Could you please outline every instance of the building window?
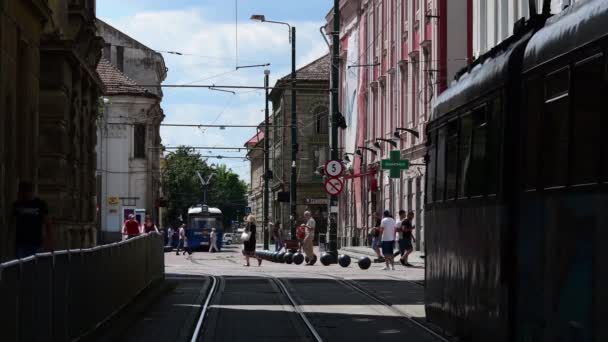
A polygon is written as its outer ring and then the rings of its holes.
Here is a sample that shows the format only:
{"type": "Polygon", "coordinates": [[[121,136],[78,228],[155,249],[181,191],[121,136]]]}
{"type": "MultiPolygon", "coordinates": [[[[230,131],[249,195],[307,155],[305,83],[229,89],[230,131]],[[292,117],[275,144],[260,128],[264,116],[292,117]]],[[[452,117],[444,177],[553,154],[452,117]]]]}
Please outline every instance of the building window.
{"type": "Polygon", "coordinates": [[[406,188],[407,196],[407,206],[406,210],[408,211],[412,211],[414,210],[412,201],[414,193],[412,177],[407,180],[407,190],[406,188]]]}
{"type": "Polygon", "coordinates": [[[124,47],[122,46],[116,46],[116,65],[117,67],[121,72],[124,71],[124,47]]]}
{"type": "Polygon", "coordinates": [[[408,113],[407,107],[408,103],[407,102],[408,95],[407,97],[408,92],[407,85],[407,70],[405,66],[401,71],[401,93],[399,94],[405,94],[402,96],[400,96],[401,102],[401,118],[400,127],[406,127],[407,123],[407,111],[408,113]]]}
{"type": "Polygon", "coordinates": [[[407,7],[407,0],[401,0],[401,9],[402,31],[406,31],[407,29],[408,16],[407,7]]]}
{"type": "Polygon", "coordinates": [[[111,44],[107,44],[107,42],[104,46],[103,51],[103,56],[106,60],[111,61],[111,44]]]}
{"type": "Polygon", "coordinates": [[[410,123],[410,127],[414,128],[416,124],[416,120],[418,113],[418,104],[420,100],[419,87],[419,60],[412,60],[412,78],[413,76],[412,83],[412,110],[410,123]]]}
{"type": "Polygon", "coordinates": [[[317,107],[314,112],[314,114],[316,125],[316,133],[319,134],[328,134],[329,118],[328,112],[328,108],[324,106],[320,106],[322,107],[317,107]]]}
{"type": "Polygon", "coordinates": [[[142,124],[136,124],[134,127],[134,158],[145,158],[146,152],[145,154],[146,144],[146,125],[142,124]]]}
{"type": "Polygon", "coordinates": [[[385,134],[390,124],[390,110],[391,109],[387,110],[386,105],[387,100],[386,99],[386,88],[385,86],[381,86],[381,97],[380,102],[381,120],[379,134],[374,138],[380,137],[384,137],[385,134]]]}
{"type": "Polygon", "coordinates": [[[328,158],[327,157],[327,147],[320,145],[313,145],[312,148],[312,157],[313,161],[312,166],[312,171],[314,176],[318,176],[315,173],[318,167],[324,165],[328,158]]]}

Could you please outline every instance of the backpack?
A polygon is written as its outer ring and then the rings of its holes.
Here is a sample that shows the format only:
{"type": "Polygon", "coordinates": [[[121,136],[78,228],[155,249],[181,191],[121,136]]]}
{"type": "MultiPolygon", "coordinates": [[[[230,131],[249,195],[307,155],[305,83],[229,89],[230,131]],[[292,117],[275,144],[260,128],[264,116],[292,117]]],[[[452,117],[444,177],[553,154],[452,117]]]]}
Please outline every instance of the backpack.
{"type": "Polygon", "coordinates": [[[306,234],[306,229],[305,225],[301,225],[297,227],[296,234],[297,239],[302,240],[305,238],[306,234]]]}

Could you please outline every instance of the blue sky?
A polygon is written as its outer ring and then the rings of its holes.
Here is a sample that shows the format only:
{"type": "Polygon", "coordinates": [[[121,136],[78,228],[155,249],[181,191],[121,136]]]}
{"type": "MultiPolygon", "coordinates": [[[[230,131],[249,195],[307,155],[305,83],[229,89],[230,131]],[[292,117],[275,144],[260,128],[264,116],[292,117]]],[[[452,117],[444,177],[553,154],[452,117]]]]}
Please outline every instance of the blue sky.
{"type": "MultiPolygon", "coordinates": [[[[319,27],[324,24],[326,16],[334,2],[329,0],[102,0],[97,2],[97,16],[144,44],[156,50],[177,51],[188,54],[184,56],[163,54],[169,71],[165,84],[196,84],[263,85],[263,68],[235,70],[238,44],[238,65],[270,63],[271,83],[290,72],[290,47],[287,26],[253,22],[248,18],[253,14],[264,14],[268,20],[285,21],[297,28],[297,66],[302,66],[327,53],[328,49],[319,32],[319,27]],[[236,2],[239,9],[235,13],[236,2]]],[[[264,97],[262,91],[240,91],[235,94],[199,89],[175,89],[165,88],[162,106],[166,114],[165,123],[208,124],[257,124],[263,120],[264,97]]],[[[184,145],[199,146],[242,146],[256,131],[251,128],[237,128],[222,130],[211,128],[204,131],[194,128],[176,128],[162,127],[161,132],[164,146],[184,145]]],[[[221,159],[219,163],[225,163],[249,183],[249,163],[236,159],[221,159]]],[[[210,154],[242,156],[245,152],[214,151],[210,154]]],[[[209,163],[218,163],[217,159],[210,158],[209,163]]],[[[204,155],[210,155],[209,151],[200,151],[204,155]]]]}

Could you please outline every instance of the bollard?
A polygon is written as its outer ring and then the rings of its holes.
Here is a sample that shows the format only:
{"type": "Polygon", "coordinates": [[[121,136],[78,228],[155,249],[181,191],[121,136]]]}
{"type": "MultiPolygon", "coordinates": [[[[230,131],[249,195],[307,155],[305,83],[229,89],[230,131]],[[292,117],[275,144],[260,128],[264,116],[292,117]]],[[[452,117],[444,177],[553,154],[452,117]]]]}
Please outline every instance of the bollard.
{"type": "Polygon", "coordinates": [[[297,265],[299,265],[303,263],[304,261],[304,257],[302,253],[298,252],[299,253],[294,254],[293,259],[293,263],[297,265]]]}
{"type": "Polygon", "coordinates": [[[347,255],[344,254],[339,256],[338,261],[339,265],[346,268],[347,267],[349,266],[351,262],[351,258],[347,255]]]}
{"type": "Polygon", "coordinates": [[[324,266],[328,266],[332,263],[333,259],[332,255],[328,253],[322,253],[320,260],[321,262],[324,266]]]}
{"type": "Polygon", "coordinates": [[[371,260],[367,257],[360,257],[357,263],[362,270],[366,270],[370,268],[371,264],[371,260]]]}
{"type": "Polygon", "coordinates": [[[313,254],[313,256],[311,257],[306,256],[305,258],[305,262],[308,264],[313,265],[315,264],[317,260],[317,256],[313,254]]]}
{"type": "Polygon", "coordinates": [[[284,260],[286,264],[292,264],[293,262],[293,253],[289,252],[286,252],[284,256],[284,260]]]}

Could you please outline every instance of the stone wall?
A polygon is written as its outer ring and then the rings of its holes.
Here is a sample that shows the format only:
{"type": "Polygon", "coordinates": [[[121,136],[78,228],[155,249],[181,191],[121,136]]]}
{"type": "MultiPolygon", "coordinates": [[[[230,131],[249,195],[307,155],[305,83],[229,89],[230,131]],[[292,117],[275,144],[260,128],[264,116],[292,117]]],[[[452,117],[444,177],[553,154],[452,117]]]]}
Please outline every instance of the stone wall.
{"type": "Polygon", "coordinates": [[[20,181],[29,181],[36,184],[38,177],[38,139],[32,139],[38,135],[38,109],[40,66],[39,46],[45,22],[49,19],[49,10],[36,1],[0,1],[0,260],[4,260],[14,255],[14,229],[11,225],[11,204],[16,199],[17,185],[20,181]]]}
{"type": "Polygon", "coordinates": [[[55,249],[90,246],[95,244],[94,215],[95,211],[95,123],[100,86],[95,69],[103,43],[95,34],[95,0],[60,1],[22,0],[24,1],[0,1],[0,212],[0,259],[5,260],[14,256],[14,227],[11,223],[11,204],[16,198],[17,183],[28,180],[34,184],[37,195],[48,202],[54,230],[55,249]]]}

